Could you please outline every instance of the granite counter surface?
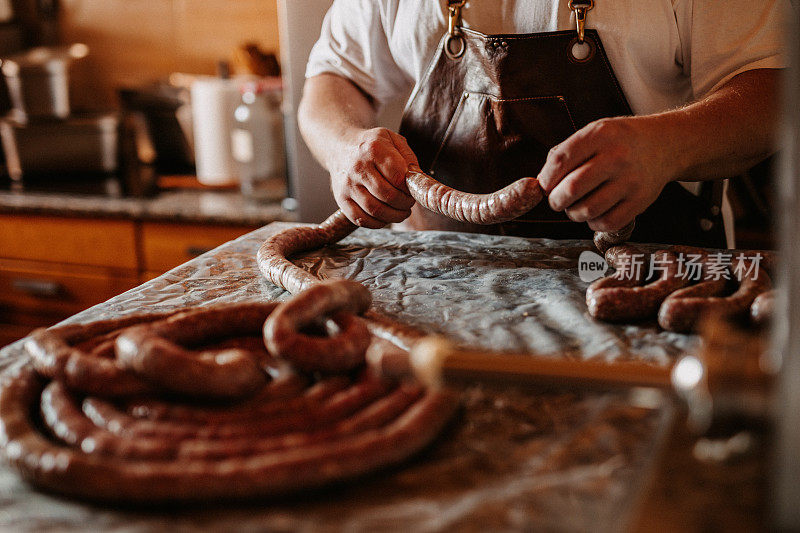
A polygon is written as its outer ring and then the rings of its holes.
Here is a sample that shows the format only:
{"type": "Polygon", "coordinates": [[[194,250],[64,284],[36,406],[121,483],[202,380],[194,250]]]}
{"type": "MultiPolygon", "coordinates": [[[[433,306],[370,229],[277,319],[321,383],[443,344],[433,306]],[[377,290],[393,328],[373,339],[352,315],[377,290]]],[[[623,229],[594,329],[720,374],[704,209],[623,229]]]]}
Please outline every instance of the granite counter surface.
{"type": "Polygon", "coordinates": [[[280,202],[258,203],[247,199],[237,191],[192,189],[163,191],[152,197],[116,197],[112,195],[61,193],[0,191],[0,214],[13,214],[116,218],[150,221],[183,222],[228,225],[242,225],[259,226],[275,221],[293,221],[297,216],[281,207],[280,202]]]}
{"type": "MultiPolygon", "coordinates": [[[[470,384],[462,389],[462,412],[437,442],[421,455],[402,466],[342,486],[278,500],[164,509],[118,509],[89,505],[35,492],[5,468],[0,469],[0,530],[31,531],[375,531],[507,530],[620,531],[630,524],[650,478],[673,417],[673,406],[660,393],[567,391],[531,387],[497,387],[470,384]]],[[[359,280],[373,292],[377,309],[409,324],[470,344],[498,350],[536,350],[568,357],[613,359],[632,349],[656,366],[695,346],[695,337],[660,332],[655,325],[615,326],[596,322],[585,314],[584,293],[586,284],[577,277],[577,256],[591,245],[585,241],[551,241],[438,232],[417,233],[359,230],[335,247],[306,255],[297,262],[324,277],[344,277],[359,280]]],[[[260,278],[254,254],[265,237],[285,225],[273,224],[228,243],[161,276],[69,319],[78,322],[142,312],[156,312],[219,302],[282,299],[287,294],[260,278]]],[[[0,350],[0,367],[6,371],[27,363],[19,342],[0,350]]]]}

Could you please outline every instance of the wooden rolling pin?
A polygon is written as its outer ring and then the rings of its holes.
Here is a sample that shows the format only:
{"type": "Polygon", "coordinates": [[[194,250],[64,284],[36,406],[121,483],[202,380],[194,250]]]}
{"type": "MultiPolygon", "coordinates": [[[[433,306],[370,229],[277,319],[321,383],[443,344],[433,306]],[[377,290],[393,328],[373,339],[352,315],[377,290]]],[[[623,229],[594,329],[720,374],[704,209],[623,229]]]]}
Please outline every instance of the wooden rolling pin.
{"type": "MultiPolygon", "coordinates": [[[[647,387],[671,390],[681,394],[691,391],[704,390],[711,393],[724,392],[744,393],[768,391],[774,375],[763,367],[761,357],[765,350],[763,338],[740,332],[715,322],[712,327],[705,327],[703,345],[698,354],[685,354],[669,365],[662,366],[634,360],[612,361],[569,359],[532,354],[493,353],[462,348],[441,337],[433,336],[424,338],[414,344],[406,360],[405,373],[411,372],[422,382],[435,387],[452,380],[465,381],[509,381],[616,388],[647,387]]],[[[393,362],[395,371],[402,368],[396,356],[393,362]]]]}
{"type": "Polygon", "coordinates": [[[572,384],[585,386],[616,387],[639,387],[672,388],[671,366],[667,367],[633,361],[620,361],[610,362],[568,359],[527,354],[491,353],[460,348],[442,337],[428,337],[417,342],[412,348],[410,354],[411,369],[418,379],[430,386],[441,386],[444,381],[458,380],[531,381],[564,385],[572,384]]]}

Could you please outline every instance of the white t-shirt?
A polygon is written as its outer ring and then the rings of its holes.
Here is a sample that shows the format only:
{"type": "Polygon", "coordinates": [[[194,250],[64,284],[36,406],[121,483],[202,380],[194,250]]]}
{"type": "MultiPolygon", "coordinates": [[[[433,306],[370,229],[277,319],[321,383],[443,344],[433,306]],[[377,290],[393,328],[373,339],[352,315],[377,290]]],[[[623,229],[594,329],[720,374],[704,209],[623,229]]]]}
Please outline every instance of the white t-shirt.
{"type": "MultiPolygon", "coordinates": [[[[587,27],[598,30],[609,59],[634,113],[645,114],[668,110],[702,97],[737,74],[755,68],[782,68],[782,15],[789,12],[788,0],[596,0],[594,8],[588,12],[587,27]]],[[[380,104],[407,96],[430,62],[447,27],[447,2],[443,0],[335,0],[324,20],[320,38],[311,51],[305,77],[327,72],[340,74],[352,80],[380,104]]],[[[485,33],[537,33],[575,28],[574,14],[567,7],[568,0],[470,0],[462,12],[465,25],[485,33]]]]}
{"type": "MultiPolygon", "coordinates": [[[[741,72],[761,68],[783,68],[783,17],[792,14],[788,0],[595,0],[595,7],[588,12],[586,27],[597,30],[614,71],[634,113],[640,115],[666,111],[700,99],[741,72]]],[[[447,0],[335,0],[324,20],[320,38],[311,51],[305,77],[326,73],[339,74],[353,81],[381,106],[393,100],[407,97],[432,60],[442,36],[447,30],[447,0]]],[[[470,0],[462,11],[464,25],[486,34],[549,32],[576,28],[574,14],[568,7],[568,0],[470,0]]],[[[725,194],[722,210],[729,248],[734,244],[732,210],[725,194]]],[[[699,191],[699,183],[681,183],[694,194],[699,191]]]]}

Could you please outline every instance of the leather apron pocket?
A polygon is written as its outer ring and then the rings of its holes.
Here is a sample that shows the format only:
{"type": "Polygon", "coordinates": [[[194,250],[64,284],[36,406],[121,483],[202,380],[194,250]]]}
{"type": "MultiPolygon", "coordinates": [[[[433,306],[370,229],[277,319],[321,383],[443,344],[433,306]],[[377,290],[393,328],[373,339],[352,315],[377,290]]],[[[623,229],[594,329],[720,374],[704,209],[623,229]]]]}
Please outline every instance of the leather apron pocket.
{"type": "MultiPolygon", "coordinates": [[[[431,174],[444,183],[472,193],[490,193],[522,177],[537,176],[545,161],[550,148],[568,138],[576,129],[567,101],[560,95],[505,99],[482,93],[463,92],[428,169],[431,174]]],[[[565,214],[551,211],[546,201],[517,220],[566,220],[565,214]]]]}

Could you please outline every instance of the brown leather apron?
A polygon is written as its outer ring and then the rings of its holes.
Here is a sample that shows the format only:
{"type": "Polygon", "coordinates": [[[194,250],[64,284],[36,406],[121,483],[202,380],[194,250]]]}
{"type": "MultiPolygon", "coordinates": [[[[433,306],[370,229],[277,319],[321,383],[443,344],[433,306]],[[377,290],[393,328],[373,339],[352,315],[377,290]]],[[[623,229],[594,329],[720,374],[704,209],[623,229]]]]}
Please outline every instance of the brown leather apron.
{"type": "MultiPolygon", "coordinates": [[[[450,1],[450,29],[441,40],[437,53],[407,104],[400,131],[418,157],[421,168],[443,183],[467,192],[484,193],[495,191],[521,177],[538,175],[550,149],[590,122],[607,117],[633,114],[611,67],[596,30],[585,29],[529,34],[487,35],[460,25],[460,1],[450,1]],[[573,51],[582,31],[588,56],[578,59],[573,51]]],[[[691,244],[701,246],[725,247],[725,235],[720,210],[721,182],[696,196],[675,182],[667,185],[654,204],[638,217],[632,241],[691,244]]],[[[457,222],[421,209],[415,209],[408,224],[415,229],[435,229],[550,238],[591,238],[592,233],[587,224],[569,221],[563,212],[554,212],[544,200],[534,209],[516,220],[495,226],[478,226],[457,222]]]]}

